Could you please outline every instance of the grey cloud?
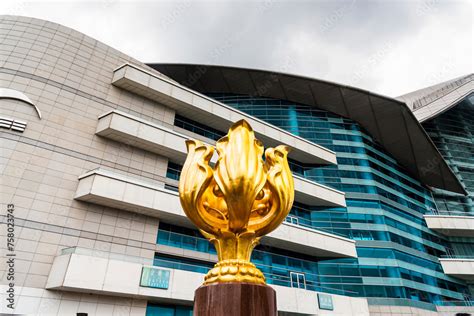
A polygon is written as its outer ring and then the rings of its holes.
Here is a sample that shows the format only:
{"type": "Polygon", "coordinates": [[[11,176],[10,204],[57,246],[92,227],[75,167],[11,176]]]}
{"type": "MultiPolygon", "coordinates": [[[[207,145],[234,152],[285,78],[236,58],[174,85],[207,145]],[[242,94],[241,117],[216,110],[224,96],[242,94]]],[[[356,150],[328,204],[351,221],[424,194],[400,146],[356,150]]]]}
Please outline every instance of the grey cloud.
{"type": "MultiPolygon", "coordinates": [[[[13,13],[52,20],[81,31],[145,62],[174,62],[216,64],[268,69],[305,75],[352,85],[380,93],[394,96],[423,87],[436,75],[443,81],[472,71],[472,12],[469,2],[432,0],[412,1],[362,1],[358,0],[336,1],[186,1],[128,2],[109,0],[102,2],[27,2],[13,13]],[[449,61],[451,67],[445,67],[441,76],[437,70],[451,53],[451,49],[456,49],[456,58],[449,61]]],[[[0,13],[8,13],[9,2],[0,4],[0,13]]]]}

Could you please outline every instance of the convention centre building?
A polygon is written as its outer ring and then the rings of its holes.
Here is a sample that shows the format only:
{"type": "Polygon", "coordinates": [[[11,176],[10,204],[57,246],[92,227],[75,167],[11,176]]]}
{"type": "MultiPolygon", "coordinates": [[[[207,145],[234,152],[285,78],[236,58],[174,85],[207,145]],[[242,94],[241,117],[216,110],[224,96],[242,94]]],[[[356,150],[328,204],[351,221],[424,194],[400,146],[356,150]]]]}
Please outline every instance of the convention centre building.
{"type": "Polygon", "coordinates": [[[24,17],[0,16],[0,129],[1,215],[0,313],[38,315],[93,315],[192,316],[194,290],[202,284],[204,275],[217,261],[216,251],[188,220],[180,205],[177,186],[186,154],[185,139],[194,138],[213,145],[235,121],[246,119],[266,147],[284,144],[292,148],[289,158],[295,185],[295,203],[284,224],[263,238],[252,254],[252,261],[264,273],[267,283],[276,290],[279,315],[474,315],[474,74],[469,74],[426,88],[395,98],[332,82],[271,71],[210,65],[143,63],[77,31],[48,21],[24,17]]]}

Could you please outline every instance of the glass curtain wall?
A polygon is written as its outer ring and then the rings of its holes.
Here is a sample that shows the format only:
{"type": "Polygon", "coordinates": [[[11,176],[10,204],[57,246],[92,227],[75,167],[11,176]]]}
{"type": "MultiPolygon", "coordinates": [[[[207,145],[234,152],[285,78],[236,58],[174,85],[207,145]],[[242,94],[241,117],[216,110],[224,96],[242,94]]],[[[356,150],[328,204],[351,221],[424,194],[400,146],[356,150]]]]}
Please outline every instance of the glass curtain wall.
{"type": "MultiPolygon", "coordinates": [[[[287,222],[322,230],[357,240],[358,259],[321,260],[321,258],[305,258],[300,269],[282,268],[272,254],[270,261],[265,253],[278,251],[274,249],[256,249],[253,259],[264,268],[270,267],[272,276],[279,273],[273,273],[273,266],[284,275],[290,287],[295,282],[301,285],[301,272],[307,280],[314,276],[309,283],[332,290],[345,291],[349,295],[375,297],[405,298],[427,302],[462,300],[469,291],[463,282],[443,274],[437,258],[445,254],[450,247],[448,241],[441,235],[428,229],[422,215],[437,209],[429,190],[411,176],[377,143],[356,122],[319,109],[283,100],[228,94],[210,94],[212,98],[336,152],[338,165],[315,165],[303,164],[297,161],[290,161],[290,166],[294,172],[308,179],[345,192],[347,207],[318,207],[295,203],[287,222]]],[[[216,140],[225,133],[204,126],[187,118],[177,117],[176,124],[183,128],[216,140]]],[[[283,252],[277,255],[293,260],[303,260],[296,255],[287,255],[283,252]]],[[[160,231],[167,231],[160,226],[160,231]]]]}
{"type": "MultiPolygon", "coordinates": [[[[433,195],[437,206],[437,214],[454,215],[474,216],[474,94],[471,94],[449,110],[423,124],[423,126],[447,162],[450,167],[464,186],[469,195],[465,196],[440,190],[435,190],[433,195]]],[[[448,250],[448,257],[474,258],[474,238],[450,237],[451,246],[448,250]]]]}
{"type": "Polygon", "coordinates": [[[454,107],[446,112],[423,124],[423,126],[451,168],[464,185],[469,194],[468,196],[450,193],[439,190],[435,191],[434,197],[439,211],[450,213],[454,215],[469,213],[468,215],[474,215],[474,108],[474,95],[473,93],[454,107]]]}

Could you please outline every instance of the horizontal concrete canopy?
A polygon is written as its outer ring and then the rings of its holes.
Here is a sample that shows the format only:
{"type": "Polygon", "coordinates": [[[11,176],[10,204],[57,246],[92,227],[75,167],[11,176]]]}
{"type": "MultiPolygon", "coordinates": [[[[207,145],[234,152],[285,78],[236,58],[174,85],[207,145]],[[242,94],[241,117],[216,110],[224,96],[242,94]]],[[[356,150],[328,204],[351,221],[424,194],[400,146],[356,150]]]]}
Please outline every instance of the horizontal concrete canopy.
{"type": "Polygon", "coordinates": [[[254,117],[192,90],[156,72],[151,72],[147,69],[131,64],[125,64],[114,70],[112,84],[135,94],[145,97],[174,109],[177,113],[224,132],[235,122],[244,119],[250,123],[258,139],[268,146],[288,145],[291,149],[289,157],[306,164],[337,164],[335,153],[328,149],[254,117]]]}
{"type": "Polygon", "coordinates": [[[356,88],[325,81],[299,76],[268,71],[230,67],[184,64],[148,64],[150,66],[180,83],[192,89],[202,93],[229,93],[267,97],[286,100],[312,106],[329,111],[357,122],[403,166],[411,173],[426,185],[458,193],[467,194],[462,186],[424,130],[406,104],[400,101],[356,88]]]}
{"type": "MultiPolygon", "coordinates": [[[[160,125],[152,123],[140,118],[118,111],[110,111],[99,117],[99,123],[96,132],[97,135],[136,147],[157,153],[166,157],[173,161],[184,164],[187,154],[185,142],[189,137],[160,125]]],[[[346,206],[344,193],[334,189],[303,178],[298,176],[294,175],[295,193],[295,200],[313,206],[346,206]]],[[[211,162],[217,162],[217,154],[215,154],[211,162]]],[[[215,142],[209,139],[210,144],[215,142]]]]}
{"type": "MultiPolygon", "coordinates": [[[[155,217],[167,222],[193,228],[192,224],[185,215],[180,204],[178,193],[159,186],[101,169],[96,169],[79,177],[80,181],[74,199],[82,201],[155,217]]],[[[283,223],[274,231],[263,237],[261,243],[293,251],[300,251],[306,254],[322,258],[357,257],[355,241],[343,237],[298,225],[283,223]]]]}
{"type": "Polygon", "coordinates": [[[439,260],[442,266],[444,273],[451,276],[471,282],[474,282],[474,259],[464,258],[440,258],[439,260]]]}
{"type": "Polygon", "coordinates": [[[424,217],[428,227],[429,228],[447,236],[468,237],[474,237],[474,216],[433,215],[424,215],[424,217]]]}
{"type": "MultiPolygon", "coordinates": [[[[94,250],[76,248],[78,253],[63,254],[55,257],[46,285],[46,289],[87,293],[103,295],[130,297],[152,300],[156,302],[191,305],[194,297],[194,292],[203,282],[204,274],[182,270],[164,268],[157,266],[156,268],[169,271],[169,282],[168,288],[162,289],[140,286],[142,268],[149,265],[138,262],[140,258],[120,255],[116,260],[117,254],[104,253],[94,250]]],[[[280,312],[302,315],[326,315],[324,310],[318,309],[318,292],[304,289],[270,284],[271,287],[275,289],[277,297],[277,307],[280,312]]],[[[368,305],[366,299],[326,293],[326,295],[331,296],[334,308],[330,315],[355,315],[360,316],[369,315],[368,305]]],[[[329,285],[323,287],[327,291],[336,291],[329,285]]]]}

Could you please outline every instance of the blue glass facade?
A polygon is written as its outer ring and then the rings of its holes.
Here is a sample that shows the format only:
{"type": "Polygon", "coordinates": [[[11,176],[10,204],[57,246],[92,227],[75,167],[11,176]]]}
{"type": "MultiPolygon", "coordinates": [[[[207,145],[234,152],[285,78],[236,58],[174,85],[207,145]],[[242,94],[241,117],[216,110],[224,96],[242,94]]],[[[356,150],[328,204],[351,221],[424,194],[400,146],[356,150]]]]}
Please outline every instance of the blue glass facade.
{"type": "MultiPolygon", "coordinates": [[[[399,293],[404,291],[400,284],[406,282],[420,282],[437,286],[448,291],[459,292],[465,290],[463,285],[445,280],[441,277],[442,273],[439,265],[430,261],[410,256],[402,252],[379,249],[375,250],[367,248],[360,249],[360,253],[367,258],[378,258],[383,260],[387,265],[380,264],[362,265],[355,259],[323,260],[303,254],[262,245],[258,245],[252,255],[252,261],[265,275],[268,284],[272,284],[291,287],[302,287],[311,290],[343,295],[371,297],[399,297],[399,293]],[[362,284],[366,278],[396,278],[400,279],[398,286],[392,282],[393,286],[388,287],[384,284],[375,284],[368,286],[362,284]],[[437,272],[432,274],[425,274],[421,271],[415,271],[414,265],[421,265],[437,272]],[[397,266],[396,260],[406,261],[401,267],[397,266]]],[[[202,252],[216,254],[214,247],[197,231],[164,223],[160,223],[157,241],[158,244],[202,252]]],[[[158,266],[196,272],[205,273],[213,266],[212,262],[180,257],[176,257],[157,253],[155,257],[154,264],[158,266]]]]}
{"type": "MultiPolygon", "coordinates": [[[[451,109],[427,122],[423,123],[423,126],[453,171],[464,186],[469,195],[465,196],[439,190],[435,190],[433,195],[437,206],[437,211],[442,214],[461,215],[465,215],[474,216],[474,94],[471,94],[456,105],[451,109]]],[[[450,256],[467,257],[474,257],[474,238],[464,237],[450,237],[450,248],[448,251],[450,256]]]]}
{"type": "MultiPolygon", "coordinates": [[[[355,122],[315,108],[282,100],[236,95],[219,95],[210,96],[251,115],[332,150],[336,152],[338,164],[333,166],[307,165],[294,161],[290,163],[292,171],[310,180],[333,187],[346,193],[347,207],[330,208],[318,207],[295,203],[288,221],[298,224],[342,235],[357,240],[358,259],[344,259],[322,260],[263,246],[257,247],[252,259],[266,275],[269,282],[289,286],[300,286],[299,274],[303,274],[306,289],[356,296],[394,298],[404,298],[427,302],[463,300],[469,291],[464,283],[443,273],[437,257],[444,255],[451,245],[444,237],[428,229],[423,219],[423,214],[436,208],[431,192],[409,174],[355,122]]],[[[197,233],[163,224],[158,235],[158,243],[207,252],[214,252],[197,233]]],[[[156,264],[207,272],[204,262],[184,262],[182,258],[163,258],[157,253],[156,264]]],[[[178,117],[180,127],[204,135],[203,126],[186,118],[178,117]]],[[[217,139],[224,133],[209,129],[207,138],[217,139]]]]}
{"type": "Polygon", "coordinates": [[[423,124],[423,126],[453,171],[464,185],[469,194],[468,196],[456,195],[438,190],[433,194],[439,211],[443,212],[458,213],[471,213],[474,215],[474,112],[474,95],[473,93],[454,107],[446,112],[423,124]]]}

